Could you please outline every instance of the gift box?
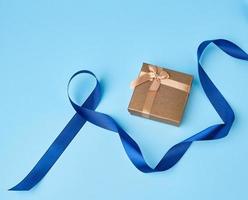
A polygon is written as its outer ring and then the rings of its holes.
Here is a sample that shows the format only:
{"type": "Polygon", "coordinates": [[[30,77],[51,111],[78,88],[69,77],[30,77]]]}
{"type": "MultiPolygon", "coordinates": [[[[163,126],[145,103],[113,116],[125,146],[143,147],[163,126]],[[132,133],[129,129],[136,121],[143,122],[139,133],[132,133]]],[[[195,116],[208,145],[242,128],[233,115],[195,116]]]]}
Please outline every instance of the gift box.
{"type": "Polygon", "coordinates": [[[180,124],[188,98],[190,92],[193,76],[183,73],[153,65],[145,63],[143,63],[140,73],[137,79],[132,82],[131,86],[134,90],[128,107],[128,111],[132,114],[168,123],[178,126],[180,124]]]}

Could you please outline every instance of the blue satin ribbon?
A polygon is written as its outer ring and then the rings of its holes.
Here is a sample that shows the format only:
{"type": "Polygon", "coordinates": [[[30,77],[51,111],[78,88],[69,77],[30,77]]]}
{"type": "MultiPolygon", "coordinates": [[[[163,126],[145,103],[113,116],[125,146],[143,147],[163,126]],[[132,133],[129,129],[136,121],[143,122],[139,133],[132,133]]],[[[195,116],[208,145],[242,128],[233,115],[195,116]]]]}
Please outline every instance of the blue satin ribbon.
{"type": "Polygon", "coordinates": [[[146,162],[138,145],[125,131],[113,118],[106,114],[95,111],[100,101],[101,97],[100,85],[94,73],[84,70],[79,71],[74,74],[69,81],[67,91],[68,92],[70,84],[73,78],[79,74],[87,74],[93,76],[96,82],[96,86],[84,103],[80,106],[73,102],[68,93],[69,100],[76,112],[76,113],[35,166],[24,179],[10,190],[16,191],[29,190],[35,186],[48,172],[58,159],[79,131],[84,125],[88,121],[95,125],[119,134],[120,139],[127,155],[135,167],[139,170],[145,173],[166,171],[177,163],[185,153],[190,146],[194,141],[211,140],[222,138],[227,135],[233,123],[235,117],[232,109],[228,103],[210,79],[200,64],[200,59],[205,49],[210,43],[214,44],[226,53],[232,57],[248,61],[248,55],[239,47],[230,41],[221,39],[211,40],[202,42],[199,46],[197,51],[198,71],[200,82],[209,100],[223,121],[223,123],[213,125],[203,130],[189,138],[177,144],[170,148],[160,161],[155,168],[151,168],[146,162]]]}

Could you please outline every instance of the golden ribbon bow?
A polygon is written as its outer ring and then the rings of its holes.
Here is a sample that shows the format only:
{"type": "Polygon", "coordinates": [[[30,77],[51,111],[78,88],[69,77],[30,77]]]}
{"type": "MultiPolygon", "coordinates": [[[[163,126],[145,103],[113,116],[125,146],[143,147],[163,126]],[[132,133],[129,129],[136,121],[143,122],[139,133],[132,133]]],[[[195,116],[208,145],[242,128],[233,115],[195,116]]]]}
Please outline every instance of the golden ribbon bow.
{"type": "Polygon", "coordinates": [[[131,88],[135,89],[135,87],[148,81],[152,81],[151,86],[150,84],[149,90],[146,97],[142,112],[143,116],[148,117],[149,117],[154,100],[157,92],[161,84],[164,85],[178,89],[183,91],[189,93],[190,87],[189,85],[170,79],[170,76],[168,72],[163,69],[162,68],[149,65],[148,67],[149,71],[150,72],[147,72],[141,71],[140,76],[135,80],[131,82],[131,88]]]}

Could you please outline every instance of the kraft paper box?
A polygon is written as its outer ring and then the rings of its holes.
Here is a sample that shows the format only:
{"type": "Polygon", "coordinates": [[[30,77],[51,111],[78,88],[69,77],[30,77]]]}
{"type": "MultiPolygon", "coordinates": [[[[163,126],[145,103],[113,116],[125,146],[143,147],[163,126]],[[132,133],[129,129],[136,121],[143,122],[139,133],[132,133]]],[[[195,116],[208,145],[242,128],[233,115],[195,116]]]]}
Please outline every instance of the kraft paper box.
{"type": "Polygon", "coordinates": [[[144,62],[138,78],[131,83],[131,85],[134,89],[132,97],[128,107],[128,111],[132,114],[160,121],[169,123],[177,126],[180,124],[188,98],[193,78],[192,76],[187,74],[145,63],[144,62]]]}

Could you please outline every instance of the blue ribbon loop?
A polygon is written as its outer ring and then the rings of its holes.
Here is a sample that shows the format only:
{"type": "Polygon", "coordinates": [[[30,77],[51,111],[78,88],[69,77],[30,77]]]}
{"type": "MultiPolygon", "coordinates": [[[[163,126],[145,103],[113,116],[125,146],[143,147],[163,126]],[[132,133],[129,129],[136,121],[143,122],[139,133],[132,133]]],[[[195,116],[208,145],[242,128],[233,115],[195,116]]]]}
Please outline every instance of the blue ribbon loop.
{"type": "Polygon", "coordinates": [[[70,79],[67,88],[67,92],[68,92],[70,83],[75,76],[82,73],[90,75],[94,77],[96,81],[96,86],[82,106],[77,105],[70,97],[69,92],[68,96],[71,104],[75,110],[76,113],[34,167],[22,181],[9,190],[16,191],[29,190],[35,186],[48,172],[58,159],[79,131],[84,125],[88,121],[95,125],[108,130],[118,133],[123,146],[127,155],[135,167],[139,170],[145,173],[166,171],[177,163],[185,153],[190,146],[195,141],[220,139],[227,135],[233,123],[235,117],[232,109],[228,103],[210,79],[200,64],[200,59],[205,49],[210,43],[214,44],[226,53],[232,57],[248,61],[248,55],[239,47],[235,44],[227,40],[221,39],[217,39],[215,40],[210,40],[202,42],[199,46],[197,52],[198,72],[201,84],[209,100],[223,121],[224,123],[213,125],[205,129],[185,140],[177,144],[170,148],[160,161],[155,168],[151,168],[146,162],[138,145],[123,129],[113,118],[106,114],[95,111],[100,101],[101,97],[100,85],[94,73],[86,70],[82,70],[75,73],[70,79]]]}

